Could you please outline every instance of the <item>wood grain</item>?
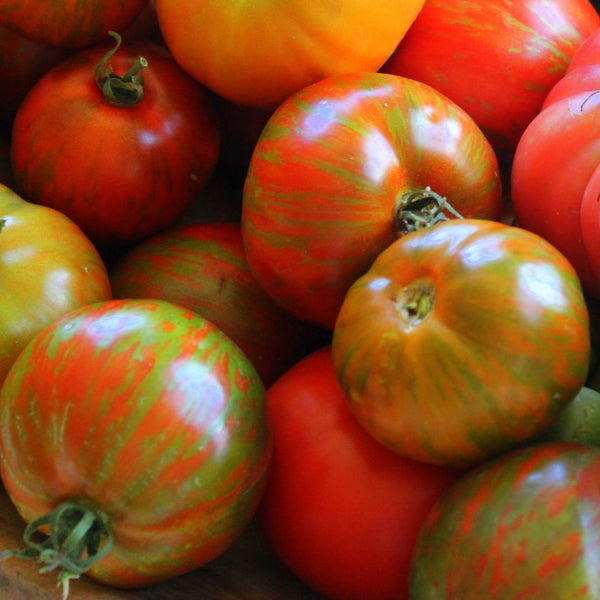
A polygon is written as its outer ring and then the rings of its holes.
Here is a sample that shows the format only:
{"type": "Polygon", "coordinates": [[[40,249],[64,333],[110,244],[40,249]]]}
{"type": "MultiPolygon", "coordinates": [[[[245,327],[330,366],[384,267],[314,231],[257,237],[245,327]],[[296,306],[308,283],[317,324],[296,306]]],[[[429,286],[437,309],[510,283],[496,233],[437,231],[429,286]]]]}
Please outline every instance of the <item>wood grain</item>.
{"type": "MultiPolygon", "coordinates": [[[[253,522],[243,536],[226,552],[208,565],[187,574],[148,588],[132,590],[119,590],[100,585],[85,576],[71,581],[69,600],[324,600],[324,598],[311,590],[280,563],[272,553],[253,522]]],[[[62,590],[57,586],[55,573],[39,574],[39,564],[33,561],[16,558],[10,558],[0,562],[0,600],[61,600],[62,590]]],[[[23,548],[22,534],[25,524],[2,489],[0,492],[0,550],[23,548]]]]}

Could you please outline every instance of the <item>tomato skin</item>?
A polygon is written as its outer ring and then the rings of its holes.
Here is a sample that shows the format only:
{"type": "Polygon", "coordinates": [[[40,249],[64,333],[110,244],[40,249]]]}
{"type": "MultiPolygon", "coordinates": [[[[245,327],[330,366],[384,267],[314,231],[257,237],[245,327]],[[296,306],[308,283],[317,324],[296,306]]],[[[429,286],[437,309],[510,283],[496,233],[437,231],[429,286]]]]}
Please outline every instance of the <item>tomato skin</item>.
{"type": "Polygon", "coordinates": [[[124,247],[174,223],[206,184],[216,164],[219,148],[219,131],[214,116],[214,107],[207,92],[179,68],[165,48],[149,41],[123,45],[109,61],[115,74],[123,76],[135,63],[140,55],[146,58],[149,65],[142,72],[144,79],[144,99],[134,106],[116,106],[106,101],[94,79],[94,71],[113,44],[95,46],[76,53],[49,71],[30,91],[17,112],[12,132],[11,156],[17,188],[29,201],[53,207],[70,216],[102,251],[124,247]]]}
{"type": "Polygon", "coordinates": [[[269,386],[299,359],[316,347],[317,342],[325,337],[319,328],[298,319],[283,309],[266,294],[251,273],[246,260],[239,222],[207,222],[175,227],[155,235],[132,248],[111,266],[110,275],[114,298],[160,298],[194,311],[213,323],[233,340],[246,354],[261,376],[265,386],[269,386]]]}
{"type": "Polygon", "coordinates": [[[242,229],[249,265],[264,289],[293,314],[331,329],[347,289],[368,267],[377,254],[399,236],[394,213],[408,193],[430,187],[452,205],[462,216],[499,219],[502,211],[502,191],[497,159],[489,143],[468,115],[430,87],[415,81],[379,73],[349,73],[314,84],[287,99],[268,120],[256,145],[249,166],[242,203],[242,229]]]}
{"type": "Polygon", "coordinates": [[[508,0],[487,0],[483,2],[463,2],[459,0],[428,0],[411,28],[382,70],[416,79],[432,86],[450,98],[470,114],[482,129],[502,160],[510,160],[524,129],[540,110],[546,94],[565,72],[571,58],[581,43],[600,26],[600,16],[587,0],[527,0],[519,2],[508,0]]]}
{"type": "Polygon", "coordinates": [[[354,416],[375,438],[401,455],[436,464],[468,467],[525,442],[548,427],[559,411],[573,399],[585,382],[590,362],[589,316],[580,284],[573,267],[552,245],[528,231],[493,221],[468,219],[449,221],[406,235],[379,254],[368,272],[356,281],[347,293],[333,332],[332,351],[337,375],[354,416]]]}
{"type": "Polygon", "coordinates": [[[598,482],[600,471],[600,449],[584,444],[554,443],[526,446],[487,463],[466,474],[440,498],[423,523],[415,551],[410,584],[411,600],[437,599],[442,600],[513,600],[528,598],[594,600],[600,583],[595,563],[600,548],[599,525],[600,488],[598,482]]]}
{"type": "Polygon", "coordinates": [[[0,395],[0,470],[6,490],[27,523],[47,513],[66,500],[82,501],[103,511],[114,534],[114,547],[86,573],[102,583],[119,587],[146,586],[198,567],[225,550],[245,528],[259,503],[270,458],[270,437],[264,414],[264,389],[253,367],[235,344],[208,321],[171,303],[155,300],[115,300],[77,309],[37,335],[15,362],[0,395]]]}
{"type": "Polygon", "coordinates": [[[0,23],[35,41],[45,44],[64,47],[84,47],[103,40],[109,30],[120,32],[133,21],[144,8],[149,0],[60,0],[60,2],[46,2],[38,0],[3,0],[0,4],[0,23]]]}
{"type": "Polygon", "coordinates": [[[158,19],[165,42],[181,66],[198,80],[221,96],[235,103],[273,109],[291,94],[326,77],[346,72],[376,71],[391,54],[423,6],[424,0],[342,0],[333,3],[327,0],[268,0],[262,3],[251,0],[205,0],[199,4],[196,0],[156,0],[158,19]]]}
{"type": "Polygon", "coordinates": [[[261,530],[281,560],[317,591],[334,600],[407,600],[410,557],[420,524],[436,499],[458,477],[459,472],[404,459],[390,452],[367,435],[349,413],[333,369],[330,347],[323,347],[297,363],[267,391],[267,413],[273,434],[273,459],[267,486],[258,513],[261,530]]]}
{"type": "Polygon", "coordinates": [[[96,249],[77,226],[63,214],[51,209],[26,202],[11,189],[0,183],[0,289],[2,317],[0,321],[0,385],[19,353],[38,332],[65,314],[82,306],[111,298],[111,287],[106,268],[96,249]]]}
{"type": "Polygon", "coordinates": [[[600,162],[600,150],[597,143],[599,133],[600,95],[583,91],[550,103],[528,126],[517,147],[511,172],[511,196],[516,218],[520,226],[536,233],[552,243],[567,257],[576,269],[586,291],[595,296],[600,295],[600,271],[593,268],[597,260],[599,238],[591,239],[589,252],[584,241],[583,229],[585,222],[582,213],[582,200],[594,172],[600,162]]]}

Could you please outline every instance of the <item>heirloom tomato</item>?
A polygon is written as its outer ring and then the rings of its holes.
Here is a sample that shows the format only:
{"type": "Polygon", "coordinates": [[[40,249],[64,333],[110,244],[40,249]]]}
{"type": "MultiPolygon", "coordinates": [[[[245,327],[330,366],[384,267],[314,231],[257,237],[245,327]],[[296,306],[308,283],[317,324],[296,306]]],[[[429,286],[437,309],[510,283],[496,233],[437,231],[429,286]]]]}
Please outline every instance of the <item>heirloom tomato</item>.
{"type": "Polygon", "coordinates": [[[577,272],[587,293],[600,297],[600,206],[598,202],[600,195],[600,147],[597,142],[600,135],[600,93],[583,90],[551,101],[528,126],[517,146],[511,172],[511,195],[515,216],[519,225],[538,234],[556,246],[570,260],[577,272]]]}
{"type": "Polygon", "coordinates": [[[64,584],[82,571],[103,584],[124,588],[150,585],[203,565],[227,549],[242,532],[254,514],[261,495],[271,454],[271,439],[264,412],[264,388],[256,372],[241,350],[214,325],[192,312],[161,300],[111,300],[75,310],[45,329],[30,342],[14,364],[0,393],[0,471],[6,492],[28,525],[25,532],[31,548],[2,555],[36,557],[59,569],[59,581],[64,584]],[[48,535],[42,542],[38,541],[37,528],[48,535]]]}
{"type": "Polygon", "coordinates": [[[258,514],[258,522],[265,537],[279,558],[294,572],[316,590],[333,600],[407,600],[410,558],[420,525],[434,502],[459,475],[458,471],[417,462],[397,456],[372,439],[360,426],[349,412],[333,369],[330,347],[324,347],[307,356],[288,371],[267,392],[267,415],[273,437],[272,466],[258,514]]]}
{"type": "Polygon", "coordinates": [[[153,42],[137,42],[120,46],[120,36],[115,45],[98,45],[76,52],[46,73],[31,89],[16,114],[12,131],[11,156],[18,191],[33,202],[54,207],[72,218],[102,251],[118,249],[173,224],[206,184],[217,161],[220,137],[213,104],[207,91],[180,69],[166,49],[153,42]]]}
{"type": "Polygon", "coordinates": [[[57,0],[50,2],[38,0],[1,0],[0,5],[0,23],[17,31],[26,37],[44,44],[67,47],[83,47],[103,40],[109,30],[121,31],[133,21],[144,8],[148,0],[57,0]]]}
{"type": "Polygon", "coordinates": [[[272,109],[294,92],[325,77],[351,71],[377,71],[392,53],[411,25],[424,4],[424,0],[342,0],[335,2],[328,0],[270,0],[258,2],[254,0],[202,0],[156,0],[158,19],[165,42],[181,66],[193,76],[221,96],[236,103],[272,109]]]}
{"type": "Polygon", "coordinates": [[[408,235],[393,243],[377,257],[368,272],[356,281],[346,295],[333,331],[332,352],[336,371],[350,408],[359,422],[380,442],[402,455],[440,465],[470,466],[524,442],[546,429],[566,405],[573,400],[585,382],[590,362],[589,316],[580,283],[571,264],[549,243],[527,230],[487,220],[454,219],[408,235]]]}
{"type": "Polygon", "coordinates": [[[111,288],[106,268],[96,249],[75,223],[58,211],[27,202],[0,182],[0,386],[13,362],[24,347],[39,331],[72,310],[90,304],[111,298],[111,288]]]}
{"type": "Polygon", "coordinates": [[[405,232],[426,222],[459,213],[463,217],[500,219],[502,211],[502,189],[496,155],[476,124],[464,111],[429,86],[413,80],[381,73],[348,73],[315,83],[288,98],[267,121],[252,155],[245,183],[242,207],[242,229],[249,265],[264,289],[291,312],[304,319],[332,328],[346,290],[369,266],[378,253],[405,232]],[[455,213],[444,210],[448,203],[455,213]]]}
{"type": "Polygon", "coordinates": [[[431,85],[454,101],[472,116],[491,142],[502,160],[510,160],[521,134],[540,109],[546,94],[566,70],[570,59],[580,44],[600,26],[600,16],[587,0],[527,0],[516,2],[509,0],[489,0],[465,3],[461,0],[428,0],[406,36],[381,70],[416,79],[431,85]]]}
{"type": "Polygon", "coordinates": [[[480,466],[463,476],[439,498],[422,525],[414,553],[410,581],[410,600],[523,600],[527,598],[539,600],[598,600],[600,583],[597,561],[600,549],[600,451],[597,447],[576,443],[552,443],[527,445],[480,466]]]}
{"type": "Polygon", "coordinates": [[[285,310],[266,294],[253,276],[246,261],[239,222],[205,222],[171,228],[141,242],[122,256],[111,266],[110,275],[114,298],[157,298],[167,300],[196,312],[210,321],[231,338],[246,354],[267,386],[298,360],[317,346],[317,342],[323,338],[320,328],[300,320],[285,310]]]}

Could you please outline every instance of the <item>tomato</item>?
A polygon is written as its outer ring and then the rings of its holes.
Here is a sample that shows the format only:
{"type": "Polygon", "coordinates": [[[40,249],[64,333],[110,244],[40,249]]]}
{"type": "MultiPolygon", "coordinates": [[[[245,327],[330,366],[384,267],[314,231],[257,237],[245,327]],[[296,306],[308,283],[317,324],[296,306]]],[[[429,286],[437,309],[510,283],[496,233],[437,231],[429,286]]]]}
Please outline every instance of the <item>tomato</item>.
{"type": "Polygon", "coordinates": [[[110,299],[111,293],[109,278],[104,264],[96,249],[77,226],[66,216],[52,209],[26,202],[12,190],[0,183],[0,313],[0,385],[4,379],[10,367],[26,344],[42,329],[72,310],[96,302],[110,299]]]}
{"type": "Polygon", "coordinates": [[[332,350],[336,372],[354,416],[376,439],[401,455],[435,464],[468,467],[527,441],[548,427],[562,408],[572,401],[585,382],[590,362],[589,314],[575,269],[552,245],[527,230],[487,220],[454,219],[405,236],[382,251],[366,274],[356,281],[346,295],[333,331],[332,350]]]}
{"type": "Polygon", "coordinates": [[[458,476],[459,472],[401,458],[374,441],[356,422],[348,410],[334,372],[330,347],[324,347],[307,356],[288,371],[267,391],[267,415],[273,434],[273,459],[266,489],[259,508],[258,521],[262,532],[280,559],[313,588],[333,600],[407,600],[410,558],[420,525],[433,503],[458,476]]]}
{"type": "Polygon", "coordinates": [[[600,149],[597,142],[600,131],[598,124],[600,117],[600,95],[585,90],[549,103],[529,125],[523,135],[516,150],[511,173],[511,197],[517,222],[522,227],[540,235],[557,247],[570,261],[576,269],[586,291],[594,296],[600,296],[600,228],[597,198],[600,191],[600,174],[594,174],[600,163],[600,149]]]}
{"type": "Polygon", "coordinates": [[[42,75],[69,55],[69,49],[50,46],[46,44],[32,40],[5,26],[0,25],[0,79],[2,83],[0,94],[0,128],[9,133],[12,126],[12,122],[19,106],[26,94],[42,75]]]}
{"type": "Polygon", "coordinates": [[[342,0],[338,1],[272,0],[258,2],[254,0],[206,0],[200,3],[195,0],[156,0],[158,20],[165,42],[181,66],[199,81],[223,97],[236,103],[273,109],[292,93],[325,77],[351,71],[376,71],[392,53],[422,8],[425,0],[342,0]]]}
{"type": "Polygon", "coordinates": [[[387,63],[382,67],[383,71],[410,77],[431,85],[454,101],[470,114],[487,136],[503,162],[511,159],[519,139],[528,124],[540,110],[546,94],[565,72],[571,58],[581,43],[600,26],[600,16],[587,0],[528,0],[517,2],[509,0],[487,0],[483,2],[463,2],[459,0],[427,0],[418,18],[387,63]]]}
{"type": "Polygon", "coordinates": [[[410,584],[411,600],[519,600],[527,598],[595,600],[598,596],[599,576],[595,567],[600,547],[598,529],[600,498],[600,450],[596,447],[581,444],[555,443],[526,446],[485,464],[465,475],[440,498],[423,523],[416,546],[410,584]]]}
{"type": "Polygon", "coordinates": [[[0,24],[7,26],[28,38],[44,44],[67,47],[83,47],[103,40],[109,30],[121,31],[134,21],[149,0],[63,0],[51,2],[36,0],[3,0],[0,4],[0,24]]]}
{"type": "MultiPolygon", "coordinates": [[[[111,300],[75,310],[36,335],[15,362],[0,393],[0,474],[11,500],[31,529],[59,518],[43,544],[57,544],[61,583],[68,582],[70,563],[90,568],[85,572],[100,583],[120,587],[146,586],[198,567],[223,552],[240,535],[255,512],[264,484],[271,453],[270,436],[264,412],[264,388],[255,370],[237,346],[211,323],[187,310],[160,300],[111,300]],[[92,564],[85,557],[86,544],[91,546],[92,564]]],[[[40,561],[57,559],[49,551],[39,556],[40,561]]]]}
{"type": "Polygon", "coordinates": [[[267,121],[250,161],[242,202],[242,229],[249,265],[264,289],[288,310],[299,317],[332,328],[347,288],[364,272],[379,253],[407,229],[420,226],[421,221],[454,214],[444,210],[440,195],[462,216],[499,219],[502,212],[502,192],[497,159],[491,147],[471,117],[428,85],[408,79],[379,73],[350,73],[320,81],[287,99],[267,121]]]}
{"type": "Polygon", "coordinates": [[[122,248],[174,223],[206,185],[218,158],[219,132],[213,105],[207,92],[180,69],[164,47],[148,41],[124,45],[113,56],[116,46],[99,45],[79,51],[49,71],[30,91],[17,112],[12,133],[12,160],[17,190],[30,201],[53,207],[70,216],[103,252],[122,248]],[[149,65],[139,74],[131,74],[142,66],[141,55],[149,65]]]}
{"type": "Polygon", "coordinates": [[[230,337],[247,355],[267,386],[312,349],[324,336],[318,328],[298,319],[283,309],[267,295],[250,272],[245,256],[239,223],[227,222],[207,222],[175,227],[154,236],[138,244],[113,264],[110,273],[114,297],[158,298],[167,300],[196,312],[209,320],[230,337]]]}

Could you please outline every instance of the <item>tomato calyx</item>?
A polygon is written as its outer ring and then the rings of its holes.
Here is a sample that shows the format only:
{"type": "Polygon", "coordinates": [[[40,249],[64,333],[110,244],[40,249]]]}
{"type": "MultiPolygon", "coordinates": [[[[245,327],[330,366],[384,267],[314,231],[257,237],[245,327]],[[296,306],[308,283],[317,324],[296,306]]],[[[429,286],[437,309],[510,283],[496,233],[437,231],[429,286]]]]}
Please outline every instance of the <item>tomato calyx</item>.
{"type": "Polygon", "coordinates": [[[398,294],[395,301],[397,311],[406,331],[410,330],[417,326],[427,318],[433,310],[435,299],[435,287],[433,282],[428,278],[421,277],[415,280],[401,289],[398,294]]]}
{"type": "Polygon", "coordinates": [[[113,31],[108,32],[116,41],[115,46],[106,53],[96,68],[94,76],[97,84],[106,100],[111,104],[121,107],[131,107],[136,105],[141,102],[144,96],[144,79],[142,75],[137,75],[140,71],[148,66],[148,62],[145,58],[140,56],[137,61],[124,75],[120,76],[113,73],[111,65],[106,64],[117,51],[121,45],[122,39],[120,35],[113,31]]]}
{"type": "Polygon", "coordinates": [[[408,191],[401,195],[395,207],[393,219],[396,232],[399,237],[415,231],[429,227],[439,222],[449,220],[446,210],[457,218],[463,218],[448,202],[446,198],[439,195],[428,186],[423,189],[408,191]]]}
{"type": "Polygon", "coordinates": [[[25,529],[24,538],[27,548],[18,550],[7,550],[0,553],[0,560],[12,557],[36,559],[44,565],[39,572],[45,573],[59,568],[58,583],[63,587],[63,600],[67,600],[70,579],[77,578],[94,564],[109,553],[113,545],[113,536],[107,522],[107,518],[98,511],[79,502],[68,501],[61,504],[53,511],[31,522],[25,529]],[[49,530],[42,541],[36,541],[41,527],[49,530]]]}

